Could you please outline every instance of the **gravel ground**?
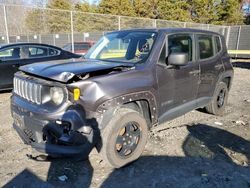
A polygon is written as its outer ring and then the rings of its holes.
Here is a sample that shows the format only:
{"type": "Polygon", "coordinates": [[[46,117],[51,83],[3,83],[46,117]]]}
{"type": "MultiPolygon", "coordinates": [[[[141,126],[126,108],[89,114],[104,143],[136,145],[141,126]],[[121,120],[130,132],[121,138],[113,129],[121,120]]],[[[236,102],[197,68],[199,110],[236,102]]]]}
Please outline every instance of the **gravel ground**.
{"type": "Polygon", "coordinates": [[[6,92],[0,94],[0,187],[119,187],[210,187],[212,188],[217,187],[250,187],[250,83],[250,64],[243,62],[237,64],[238,68],[235,68],[235,76],[229,98],[229,103],[224,117],[218,117],[207,114],[201,111],[193,111],[170,122],[164,124],[149,133],[150,138],[143,154],[137,161],[121,169],[115,170],[106,165],[101,159],[95,150],[92,151],[87,161],[74,161],[67,159],[52,159],[49,161],[36,161],[27,157],[28,154],[39,155],[28,146],[23,144],[12,127],[12,120],[10,114],[10,93],[6,92]]]}

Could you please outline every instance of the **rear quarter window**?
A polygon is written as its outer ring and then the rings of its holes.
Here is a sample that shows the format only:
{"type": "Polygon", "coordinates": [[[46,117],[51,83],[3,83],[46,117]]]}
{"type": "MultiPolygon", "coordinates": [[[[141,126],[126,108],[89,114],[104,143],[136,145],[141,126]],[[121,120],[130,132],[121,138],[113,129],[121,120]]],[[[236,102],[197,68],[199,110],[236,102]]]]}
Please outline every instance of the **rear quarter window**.
{"type": "Polygon", "coordinates": [[[215,49],[217,54],[218,53],[221,51],[222,47],[221,42],[221,38],[219,36],[215,36],[215,45],[216,49],[215,49]]]}
{"type": "Polygon", "coordinates": [[[52,48],[49,48],[49,54],[47,55],[52,56],[60,55],[60,51],[52,48]]]}

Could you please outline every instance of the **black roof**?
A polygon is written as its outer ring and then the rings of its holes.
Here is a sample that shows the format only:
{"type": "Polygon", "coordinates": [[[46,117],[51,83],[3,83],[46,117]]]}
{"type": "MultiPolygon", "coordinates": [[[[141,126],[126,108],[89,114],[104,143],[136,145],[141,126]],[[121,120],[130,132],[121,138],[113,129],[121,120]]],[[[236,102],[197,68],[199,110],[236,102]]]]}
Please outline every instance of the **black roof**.
{"type": "MultiPolygon", "coordinates": [[[[173,28],[152,28],[140,29],[142,28],[137,29],[133,29],[121,30],[122,31],[134,31],[155,32],[163,32],[167,33],[184,32],[188,32],[201,33],[212,34],[221,35],[221,34],[211,31],[203,30],[199,29],[187,28],[177,28],[171,27],[173,28]]],[[[116,32],[118,31],[114,31],[112,32],[116,32]]]]}
{"type": "Polygon", "coordinates": [[[16,43],[4,44],[0,44],[0,49],[3,48],[10,47],[18,45],[37,45],[46,47],[50,47],[58,49],[61,49],[59,47],[51,45],[40,43],[35,43],[23,42],[19,42],[21,43],[16,43]]]}

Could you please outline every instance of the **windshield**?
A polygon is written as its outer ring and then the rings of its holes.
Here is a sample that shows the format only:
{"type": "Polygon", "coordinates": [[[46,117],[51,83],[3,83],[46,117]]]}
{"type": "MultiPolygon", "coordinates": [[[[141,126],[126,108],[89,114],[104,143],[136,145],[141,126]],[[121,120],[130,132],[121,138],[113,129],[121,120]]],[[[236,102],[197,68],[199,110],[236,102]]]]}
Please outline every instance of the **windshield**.
{"type": "Polygon", "coordinates": [[[137,63],[146,60],[149,55],[153,45],[156,38],[156,32],[129,31],[122,31],[124,32],[119,32],[107,34],[100,39],[87,53],[84,57],[87,59],[94,59],[98,60],[131,63],[137,63]]]}

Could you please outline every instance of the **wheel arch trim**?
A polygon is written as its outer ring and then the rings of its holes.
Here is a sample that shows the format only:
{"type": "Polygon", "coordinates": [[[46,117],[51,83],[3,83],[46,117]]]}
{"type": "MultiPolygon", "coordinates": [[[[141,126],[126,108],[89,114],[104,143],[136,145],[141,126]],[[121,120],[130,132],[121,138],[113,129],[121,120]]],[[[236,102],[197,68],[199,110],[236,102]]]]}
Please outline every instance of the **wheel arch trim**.
{"type": "Polygon", "coordinates": [[[232,83],[233,78],[234,74],[232,69],[231,71],[227,71],[222,73],[218,78],[217,83],[222,82],[223,82],[223,79],[228,78],[230,79],[228,85],[228,90],[230,90],[232,83]]]}
{"type": "Polygon", "coordinates": [[[119,107],[125,104],[142,100],[148,101],[147,102],[149,106],[150,116],[152,124],[153,125],[157,124],[158,120],[157,105],[155,97],[151,91],[139,91],[141,92],[136,92],[119,96],[112,99],[108,100],[104,102],[100,105],[98,106],[97,111],[98,113],[103,114],[108,110],[112,108],[119,107]]]}

